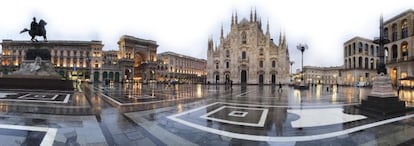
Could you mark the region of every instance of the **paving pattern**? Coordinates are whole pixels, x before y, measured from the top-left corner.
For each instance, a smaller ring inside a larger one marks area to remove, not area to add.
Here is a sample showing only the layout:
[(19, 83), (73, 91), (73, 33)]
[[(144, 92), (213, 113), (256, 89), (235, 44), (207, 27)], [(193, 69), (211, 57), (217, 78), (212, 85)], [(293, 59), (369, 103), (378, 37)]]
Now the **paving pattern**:
[[(380, 116), (365, 112), (355, 108), (370, 92), (369, 88), (340, 87), (327, 90), (322, 86), (316, 86), (306, 91), (299, 91), (287, 86), (280, 90), (275, 86), (250, 86), (198, 85), (186, 84), (171, 86), (160, 84), (141, 85), (137, 84), (117, 84), (109, 86), (98, 84), (83, 84), (81, 90), (72, 93), (14, 90), (0, 91), (0, 145), (105, 145), (111, 146), (138, 145), (217, 145), (364, 145), (414, 145), (414, 112), (408, 112), (400, 115)], [(407, 105), (412, 106), (414, 91), (405, 90), (400, 93), (400, 99), (405, 100)]]

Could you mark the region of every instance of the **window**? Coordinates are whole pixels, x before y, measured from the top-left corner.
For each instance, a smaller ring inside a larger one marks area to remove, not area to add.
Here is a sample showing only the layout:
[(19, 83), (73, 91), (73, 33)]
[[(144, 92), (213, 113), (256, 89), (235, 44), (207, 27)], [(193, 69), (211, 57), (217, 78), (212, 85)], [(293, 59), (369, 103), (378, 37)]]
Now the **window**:
[(372, 57), (370, 61), (370, 67), (371, 65), (370, 69), (374, 69), (374, 59)]
[(259, 67), (262, 68), (263, 68), (263, 61), (259, 61)]
[(408, 49), (408, 45), (405, 41), (401, 46), (401, 52), (402, 60), (404, 61), (408, 60), (408, 51), (407, 47)]
[(345, 58), (344, 63), (345, 68), (349, 67), (348, 66), (347, 63), (347, 58), (346, 60)]
[(259, 55), (262, 56), (263, 56), (263, 49), (262, 47), (259, 51)]
[(401, 28), (401, 33), (402, 31), (401, 38), (403, 39), (407, 37), (408, 37), (408, 24), (406, 19), (404, 20), (403, 20)]
[(344, 56), (347, 57), (348, 56), (347, 51), (347, 47), (345, 47), (344, 50)]
[(398, 25), (394, 24), (392, 26), (392, 41), (396, 41), (397, 39), (397, 26)]
[(276, 64), (275, 63), (277, 62), (273, 61), (272, 62), (272, 66), (274, 69)]
[(349, 56), (353, 55), (351, 53), (351, 45), (348, 45), (348, 56)]
[(229, 68), (229, 62), (226, 62), (226, 68)]
[(244, 51), (242, 51), (242, 59), (246, 59), (246, 52)]
[(364, 54), (367, 55), (368, 55), (368, 50), (369, 52), (368, 48), (368, 44), (365, 44), (364, 47)]
[(362, 53), (363, 47), (362, 43), (360, 42), (359, 41), (358, 48), (358, 53)]
[(388, 39), (388, 28), (385, 28), (384, 31), (384, 38), (387, 39)]
[(246, 32), (243, 31), (241, 35), (242, 39), (242, 44), (247, 44), (247, 39)]
[(356, 62), (355, 64), (356, 60), (354, 56), (353, 59), (353, 68), (356, 68)]
[(398, 52), (397, 47), (398, 46), (394, 45), (392, 47), (392, 59), (396, 59), (398, 55)]
[(374, 56), (374, 49), (373, 45), (370, 46), (371, 50), (371, 54), (369, 55)]
[(226, 57), (230, 57), (230, 53), (229, 50), (226, 50)]
[(365, 61), (365, 65), (364, 68), (367, 69), (369, 68), (368, 60), (367, 56), (364, 61)]
[(216, 63), (216, 69), (219, 69), (219, 63)]
[(355, 53), (356, 51), (355, 43), (353, 43), (352, 49), (353, 47), (352, 54), (353, 55), (357, 53)]

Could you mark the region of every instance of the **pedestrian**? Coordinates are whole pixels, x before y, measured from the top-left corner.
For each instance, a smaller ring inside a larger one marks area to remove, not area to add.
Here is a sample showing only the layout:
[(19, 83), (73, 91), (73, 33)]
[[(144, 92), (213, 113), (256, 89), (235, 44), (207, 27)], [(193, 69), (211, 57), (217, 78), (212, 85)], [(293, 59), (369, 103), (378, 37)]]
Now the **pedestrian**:
[(280, 91), (281, 93), (282, 89), (282, 85), (281, 82), (279, 82), (279, 86), (278, 93)]
[(397, 94), (399, 97), (400, 94), (401, 86), (397, 86)]

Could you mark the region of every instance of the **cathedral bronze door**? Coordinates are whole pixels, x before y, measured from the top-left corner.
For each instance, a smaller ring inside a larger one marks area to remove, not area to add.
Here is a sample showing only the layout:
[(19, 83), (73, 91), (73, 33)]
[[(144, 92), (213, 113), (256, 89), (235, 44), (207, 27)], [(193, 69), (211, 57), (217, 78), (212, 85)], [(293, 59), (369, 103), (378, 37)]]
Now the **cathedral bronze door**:
[(272, 84), (276, 84), (276, 75), (274, 74), (272, 74), (271, 78), (271, 82)]
[(240, 75), (241, 79), (241, 83), (243, 84), (247, 82), (247, 74), (246, 70), (242, 70), (241, 73), (241, 77)]
[(263, 84), (264, 82), (263, 74), (260, 74), (259, 77), (259, 84)]

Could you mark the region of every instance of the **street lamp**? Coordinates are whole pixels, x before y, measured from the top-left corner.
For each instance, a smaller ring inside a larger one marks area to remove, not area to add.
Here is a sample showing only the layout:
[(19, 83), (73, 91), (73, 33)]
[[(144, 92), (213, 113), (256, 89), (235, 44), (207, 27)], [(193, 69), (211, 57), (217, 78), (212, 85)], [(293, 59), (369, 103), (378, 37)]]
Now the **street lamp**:
[(302, 70), (301, 68), (302, 72), (301, 70), (302, 73), (301, 76), (301, 85), (299, 86), (306, 86), (304, 85), (303, 72), (304, 74), (303, 65), (303, 55), (304, 51), (308, 49), (308, 46), (305, 44), (298, 44), (297, 47), (298, 50), (301, 51), (301, 56), (302, 54), (301, 58), (302, 56), (301, 64), (302, 62), (301, 66)]
[(293, 73), (292, 72), (292, 65), (296, 62), (293, 61), (288, 62), (290, 63), (290, 75), (291, 73), (290, 80), (292, 84)]

